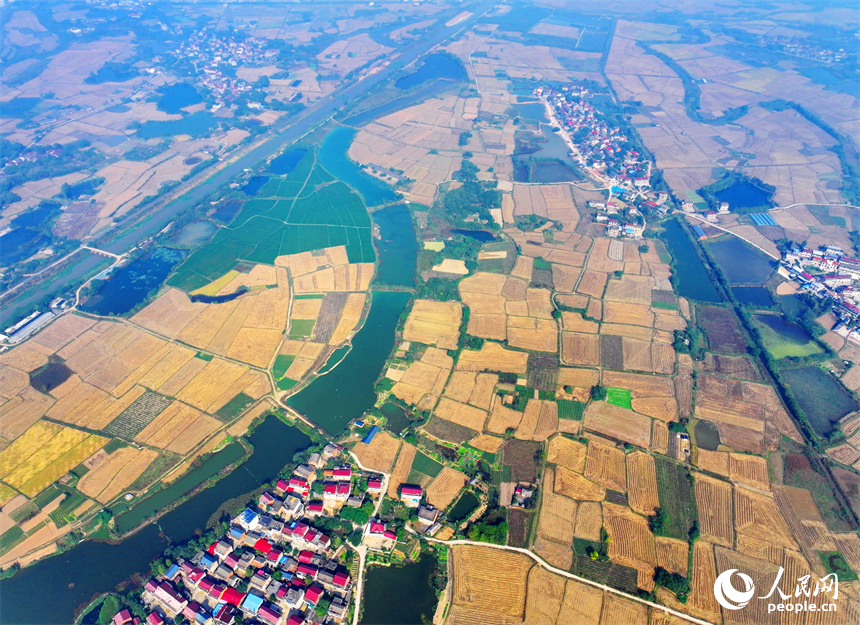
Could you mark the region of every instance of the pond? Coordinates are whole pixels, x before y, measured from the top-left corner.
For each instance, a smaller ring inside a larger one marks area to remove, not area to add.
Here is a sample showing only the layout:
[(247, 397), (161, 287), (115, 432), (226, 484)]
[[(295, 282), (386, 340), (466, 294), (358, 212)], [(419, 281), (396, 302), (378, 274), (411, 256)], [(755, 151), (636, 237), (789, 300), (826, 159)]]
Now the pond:
[(135, 260), (116, 271), (107, 280), (102, 281), (96, 292), (80, 309), (85, 312), (101, 315), (121, 315), (127, 313), (146, 301), (147, 297), (159, 288), (170, 272), (185, 256), (181, 251), (166, 248), (156, 248), (155, 250)]
[(454, 81), (465, 80), (469, 77), (462, 63), (454, 56), (444, 53), (435, 53), (426, 57), (418, 70), (399, 79), (395, 83), (396, 88), (403, 90), (418, 86), (425, 82), (441, 78)]
[(358, 131), (352, 128), (338, 127), (326, 136), (318, 153), (318, 159), (323, 168), (337, 179), (348, 184), (362, 195), (367, 206), (376, 206), (399, 200), (399, 194), (360, 169), (358, 165), (349, 158), (348, 149)]
[(528, 120), (538, 122), (547, 122), (545, 105), (540, 102), (530, 102), (514, 105), (517, 115)]
[(446, 515), (449, 521), (456, 523), (464, 521), (477, 509), (480, 504), (478, 497), (470, 491), (466, 491), (461, 496), (456, 503)]
[(740, 304), (763, 308), (773, 307), (775, 303), (769, 292), (765, 287), (759, 286), (733, 286), (731, 289), (733, 294)]
[(378, 283), (385, 284), (410, 287), (414, 286), (418, 245), (409, 210), (405, 205), (400, 204), (373, 212), (371, 216), (373, 221), (379, 228), (379, 238), (375, 240), (380, 260), (376, 279)]
[(829, 436), (834, 430), (837, 422), (848, 413), (858, 409), (860, 405), (834, 376), (815, 366), (803, 367), (803, 368), (782, 370), (780, 374), (816, 432), (822, 436)]
[(732, 185), (725, 189), (715, 192), (714, 195), (719, 202), (729, 202), (730, 209), (743, 208), (750, 208), (769, 205), (772, 194), (750, 182), (744, 181), (735, 181)]
[[(134, 535), (116, 544), (88, 540), (60, 555), (48, 558), (22, 570), (10, 579), (0, 581), (0, 622), (44, 625), (73, 622), (73, 612), (90, 600), (95, 594), (111, 590), (134, 574), (147, 571), (150, 561), (158, 556), (167, 545), (166, 540), (159, 538), (159, 527), (174, 541), (188, 540), (226, 500), (251, 492), (275, 476), (291, 459), (294, 453), (307, 447), (311, 442), (305, 434), (274, 417), (268, 417), (248, 438), (255, 452), (239, 469), (160, 519), (158, 525), (149, 525)], [(50, 597), (50, 601), (41, 601), (37, 611), (33, 606), (33, 597)]]
[(191, 301), (197, 303), (197, 302), (211, 304), (225, 303), (233, 300), (249, 290), (248, 287), (243, 286), (231, 293), (223, 295), (217, 295), (213, 296), (198, 294), (190, 296)]
[(365, 611), (361, 622), (370, 625), (420, 625), (431, 620), (437, 603), (437, 599), (432, 584), (436, 566), (436, 558), (431, 554), (423, 553), (418, 561), (399, 566), (369, 568), (366, 576), (363, 607)]
[(451, 229), (451, 233), (471, 238), (481, 242), (488, 242), (495, 241), (496, 239), (495, 235), (489, 231), (481, 230), (459, 229)]
[(804, 328), (785, 319), (779, 314), (758, 314), (753, 317), (754, 322), (759, 329), (763, 343), (772, 357), (778, 359), (789, 357), (804, 357), (819, 353), (823, 351), (811, 338)]
[(801, 314), (806, 308), (806, 306), (802, 299), (796, 295), (791, 294), (777, 296), (778, 303), (780, 308), (784, 314), (790, 317), (795, 317)]
[(60, 362), (57, 356), (51, 356), (48, 363), (29, 373), (30, 382), (30, 386), (36, 390), (43, 393), (49, 393), (71, 377), (74, 373), (64, 362)]
[(202, 98), (195, 88), (187, 83), (177, 83), (162, 89), (160, 98), (157, 104), (158, 109), (170, 114), (177, 114), (184, 108), (202, 102)]
[(391, 402), (387, 402), (380, 407), (380, 412), (386, 417), (387, 423), (387, 429), (397, 434), (408, 427), (411, 422), (404, 408)]
[(720, 444), (720, 436), (718, 427), (710, 422), (705, 420), (701, 420), (696, 423), (695, 432), (696, 444), (701, 448), (710, 451), (716, 451)]
[(728, 281), (732, 285), (741, 284), (762, 284), (767, 281), (774, 271), (769, 258), (746, 244), (738, 238), (732, 236), (725, 239), (705, 243)]
[(255, 196), (270, 178), (267, 176), (253, 176), (243, 188), (244, 193), (248, 195)]
[(286, 175), (293, 171), (293, 170), (305, 155), (308, 149), (302, 148), (289, 149), (270, 161), (268, 168), (269, 172), (276, 175)]
[(11, 265), (32, 255), (37, 253), (41, 248), (50, 243), (50, 239), (38, 231), (27, 228), (15, 228), (0, 237), (0, 249), (2, 249), (2, 265), (7, 266)]
[(364, 324), (352, 339), (352, 348), (340, 363), (327, 374), (319, 376), (303, 389), (288, 399), (288, 404), (313, 422), (332, 434), (341, 432), (351, 420), (361, 417), (365, 411), (374, 405), (377, 398), (373, 385), (394, 345), (394, 334), (399, 318), (411, 296), (406, 292), (373, 291), (371, 308)]
[(172, 239), (175, 243), (184, 247), (195, 247), (201, 245), (211, 239), (214, 235), (218, 228), (213, 222), (205, 219), (193, 221), (182, 228), (174, 234)]
[(699, 301), (717, 303), (721, 301), (720, 295), (708, 274), (692, 243), (680, 223), (673, 219), (666, 223), (664, 232), (660, 236), (674, 260), (672, 268), (676, 283), (676, 291), (680, 296)]

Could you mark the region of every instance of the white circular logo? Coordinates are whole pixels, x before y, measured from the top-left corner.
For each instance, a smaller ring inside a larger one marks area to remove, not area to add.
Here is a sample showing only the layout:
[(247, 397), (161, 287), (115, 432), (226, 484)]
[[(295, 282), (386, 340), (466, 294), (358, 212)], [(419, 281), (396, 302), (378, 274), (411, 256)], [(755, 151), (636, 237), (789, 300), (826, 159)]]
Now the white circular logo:
[[(736, 569), (730, 569), (722, 573), (716, 578), (714, 586), (714, 594), (716, 599), (720, 605), (727, 609), (733, 610), (737, 610), (745, 607), (753, 596), (755, 591), (753, 581), (750, 576), (740, 572)], [(733, 585), (731, 579), (732, 575), (736, 572), (743, 583), (744, 587), (742, 591), (737, 590)]]

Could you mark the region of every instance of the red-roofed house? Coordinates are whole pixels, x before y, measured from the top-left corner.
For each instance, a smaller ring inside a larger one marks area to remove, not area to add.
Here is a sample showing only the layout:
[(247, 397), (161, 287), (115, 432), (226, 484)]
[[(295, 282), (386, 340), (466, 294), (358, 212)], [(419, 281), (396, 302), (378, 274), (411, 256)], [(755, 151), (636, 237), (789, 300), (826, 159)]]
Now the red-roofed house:
[(338, 571), (334, 574), (333, 579), (333, 584), (338, 587), (344, 589), (348, 587), (351, 582), (350, 576), (346, 573)]
[(335, 468), (333, 472), (333, 479), (337, 481), (347, 481), (351, 480), (352, 476), (352, 471), (350, 466)]
[(287, 621), (287, 625), (304, 625), (305, 621), (301, 615), (297, 614), (291, 614)]
[(124, 625), (127, 623), (131, 623), (133, 619), (132, 615), (128, 609), (124, 609), (119, 612), (113, 617), (112, 622), (115, 625)]
[(324, 505), (322, 501), (312, 501), (307, 504), (306, 510), (306, 514), (309, 516), (313, 516), (319, 514), (323, 512)]
[(298, 554), (298, 559), (300, 563), (310, 563), (315, 555), (312, 551), (304, 550)]
[(272, 606), (265, 604), (260, 607), (257, 613), (259, 617), (273, 625), (277, 624), (281, 616), (281, 614)]
[(272, 547), (271, 543), (266, 540), (261, 538), (256, 541), (254, 545), (254, 549), (258, 550), (266, 554), (267, 554), (271, 551)]
[(423, 490), (420, 486), (402, 485), (401, 488), (400, 498), (408, 508), (413, 508), (418, 507), (423, 496)]
[(277, 481), (275, 488), (282, 494), (286, 492), (289, 486), (288, 481), (282, 478)]
[(306, 602), (310, 604), (311, 606), (315, 606), (323, 595), (324, 591), (323, 587), (317, 584), (313, 584), (306, 590), (304, 598)]
[(148, 616), (146, 621), (147, 625), (164, 625), (164, 620), (162, 616), (156, 612), (151, 612)]
[(383, 483), (381, 479), (376, 478), (372, 478), (368, 480), (367, 492), (371, 494), (377, 494), (381, 493)]
[(390, 530), (386, 529), (384, 524), (376, 521), (371, 521), (368, 525), (365, 532), (365, 543), (370, 549), (381, 550), (385, 550), (393, 548), (396, 538), (396, 534)]
[(317, 567), (310, 564), (304, 563), (300, 563), (296, 570), (297, 574), (313, 578), (317, 577), (316, 576), (318, 571)]
[(235, 588), (229, 587), (222, 593), (220, 600), (238, 607), (241, 604), (245, 597), (245, 593), (240, 592)]
[(296, 477), (292, 477), (289, 481), (287, 492), (296, 494), (301, 497), (306, 497), (308, 490), (308, 483), (304, 480)]

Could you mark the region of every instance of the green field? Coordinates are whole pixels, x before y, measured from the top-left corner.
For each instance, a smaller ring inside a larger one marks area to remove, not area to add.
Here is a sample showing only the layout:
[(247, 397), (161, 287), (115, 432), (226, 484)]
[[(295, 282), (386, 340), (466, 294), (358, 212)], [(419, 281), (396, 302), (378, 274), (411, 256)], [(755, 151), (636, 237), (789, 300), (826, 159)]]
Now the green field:
[(430, 477), (436, 477), (441, 471), (443, 467), (440, 463), (426, 455), (419, 450), (415, 455), (411, 469), (424, 474)]
[(572, 400), (557, 399), (558, 417), (562, 419), (577, 420), (582, 420), (586, 405), (585, 403)]
[(215, 414), (215, 416), (224, 421), (229, 421), (233, 419), (243, 412), (247, 406), (254, 402), (253, 398), (243, 393), (239, 393), (219, 410)]
[(840, 552), (836, 551), (819, 552), (820, 559), (829, 574), (835, 573), (838, 577), (839, 582), (854, 581), (858, 579), (856, 572), (851, 569)]
[(307, 320), (301, 319), (293, 319), (290, 324), (289, 337), (291, 339), (301, 339), (311, 337), (312, 335), (316, 320), (311, 319)]
[(632, 409), (632, 402), (630, 390), (620, 388), (608, 387), (607, 390), (607, 403), (628, 409)]
[(199, 288), (223, 275), (241, 261), (272, 264), (277, 256), (341, 245), (346, 246), (349, 262), (375, 262), (375, 252), (371, 238), (371, 221), (361, 198), (342, 182), (327, 183), (328, 174), (315, 165), (313, 150), (309, 152), (287, 176), (273, 176), (260, 190), (257, 196), (245, 202), (240, 212), (229, 227), (219, 229), (211, 243), (191, 254), (168, 281), (170, 285), (189, 291)]
[(791, 357), (796, 357), (800, 358), (824, 352), (810, 337), (803, 328), (786, 320), (778, 315), (759, 314), (753, 317), (754, 322), (759, 331), (765, 347), (771, 356), (776, 359)]
[(148, 121), (141, 125), (136, 134), (139, 138), (146, 139), (158, 137), (171, 137), (179, 135), (189, 135), (193, 138), (208, 136), (217, 123), (212, 114), (205, 111), (201, 111), (189, 115), (181, 119), (168, 121)]
[(289, 368), (297, 356), (279, 354), (276, 358), (272, 370), (273, 375), (276, 380), (282, 379)]
[(660, 456), (655, 456), (656, 464), (659, 502), (661, 508), (666, 514), (666, 520), (663, 535), (674, 538), (684, 540), (688, 539), (690, 530), (697, 518), (692, 480), (683, 466)]

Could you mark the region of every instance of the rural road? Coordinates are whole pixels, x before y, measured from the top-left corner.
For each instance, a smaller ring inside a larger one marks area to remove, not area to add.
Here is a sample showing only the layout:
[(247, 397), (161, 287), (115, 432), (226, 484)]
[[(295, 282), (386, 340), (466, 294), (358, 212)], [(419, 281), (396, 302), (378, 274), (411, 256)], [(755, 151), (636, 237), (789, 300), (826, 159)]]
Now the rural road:
[[(422, 536), (429, 542), (445, 545), (468, 545), (521, 553), (528, 556), (549, 572), (559, 575), (645, 605), (698, 625), (714, 625), (711, 622), (696, 618), (687, 614), (624, 592), (614, 588), (554, 567), (533, 552), (528, 549), (469, 540), (465, 539), (445, 541), (426, 536)], [(358, 625), (363, 594), (363, 580), (366, 563), (365, 559), (367, 550), (365, 546), (361, 545), (356, 549), (359, 555), (360, 563), (355, 589), (355, 606), (352, 625)], [(350, 456), (363, 471), (375, 473), (383, 475), (383, 487), (381, 496), (377, 500), (373, 515), (376, 515), (387, 491), (390, 474), (377, 471), (365, 467), (354, 453), (350, 451)], [(417, 534), (413, 529), (406, 527), (410, 533)]]

